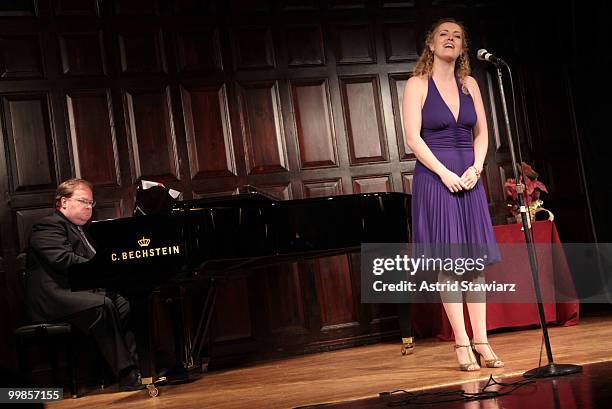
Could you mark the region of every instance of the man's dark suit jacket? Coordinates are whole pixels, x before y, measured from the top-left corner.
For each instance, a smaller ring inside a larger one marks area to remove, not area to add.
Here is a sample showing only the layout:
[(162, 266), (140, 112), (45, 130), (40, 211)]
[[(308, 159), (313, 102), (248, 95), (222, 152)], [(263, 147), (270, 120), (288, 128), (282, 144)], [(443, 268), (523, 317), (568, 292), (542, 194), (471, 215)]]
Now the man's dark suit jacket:
[(104, 303), (104, 295), (86, 291), (71, 292), (68, 281), (68, 270), (71, 265), (87, 261), (92, 258), (94, 254), (86, 245), (76, 226), (72, 223), (58, 210), (51, 215), (43, 218), (32, 227), (27, 254), (26, 307), (26, 318), (31, 322), (41, 322), (61, 319), (85, 310), (99, 306)]

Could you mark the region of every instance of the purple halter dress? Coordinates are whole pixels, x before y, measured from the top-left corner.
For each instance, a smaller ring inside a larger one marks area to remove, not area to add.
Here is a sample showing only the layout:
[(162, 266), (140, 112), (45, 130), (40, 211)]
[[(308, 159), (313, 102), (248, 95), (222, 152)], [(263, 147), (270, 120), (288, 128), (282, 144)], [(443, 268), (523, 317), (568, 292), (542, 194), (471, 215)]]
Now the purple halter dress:
[[(489, 264), (500, 260), (499, 252), (493, 231), (485, 193), (481, 178), (471, 190), (462, 190), (456, 193), (450, 192), (437, 175), (417, 161), (413, 178), (412, 205), (413, 243), (444, 244), (460, 244), (473, 245), (486, 251)], [(421, 136), (438, 160), (450, 170), (461, 176), (467, 168), (473, 164), (474, 154), (472, 129), (476, 123), (477, 117), (472, 97), (463, 93), (458, 78), (457, 83), (459, 91), (460, 107), (457, 121), (441, 96), (431, 76), (428, 81), (428, 93), (422, 109)]]

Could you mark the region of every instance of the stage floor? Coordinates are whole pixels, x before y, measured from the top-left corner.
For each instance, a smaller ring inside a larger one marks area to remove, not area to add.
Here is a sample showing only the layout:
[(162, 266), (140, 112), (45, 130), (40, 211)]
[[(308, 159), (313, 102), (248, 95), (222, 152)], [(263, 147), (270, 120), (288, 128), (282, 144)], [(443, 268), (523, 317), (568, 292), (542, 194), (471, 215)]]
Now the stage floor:
[[(496, 379), (512, 377), (538, 366), (542, 333), (538, 328), (490, 335), (490, 342), (507, 366), (497, 369), (484, 368), (477, 372), (462, 372), (458, 370), (452, 343), (432, 339), (418, 340), (414, 355), (400, 356), (400, 343), (385, 343), (253, 364), (239, 368), (208, 373), (190, 384), (162, 386), (158, 397), (150, 399), (145, 391), (114, 393), (116, 385), (108, 388), (103, 392), (90, 393), (77, 399), (69, 399), (48, 405), (53, 409), (106, 407), (131, 408), (286, 408), (336, 402), (348, 403), (378, 396), (379, 392), (401, 389), (415, 391), (461, 384), (478, 385), (474, 381), (487, 380), (492, 373)], [(577, 326), (569, 327), (549, 327), (551, 344), (556, 363), (586, 364), (612, 361), (612, 314), (582, 318)], [(541, 358), (546, 362), (545, 351)], [(607, 370), (608, 375), (612, 376), (612, 370)], [(612, 379), (607, 378), (608, 384), (612, 384)], [(486, 406), (488, 401), (480, 401)]]

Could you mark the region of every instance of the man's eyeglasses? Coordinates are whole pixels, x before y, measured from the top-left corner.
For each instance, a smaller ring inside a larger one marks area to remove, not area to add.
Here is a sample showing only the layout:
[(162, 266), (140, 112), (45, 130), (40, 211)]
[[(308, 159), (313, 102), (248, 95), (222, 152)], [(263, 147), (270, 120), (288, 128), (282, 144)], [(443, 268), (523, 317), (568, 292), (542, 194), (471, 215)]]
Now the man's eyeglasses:
[(84, 205), (90, 205), (91, 207), (95, 207), (96, 203), (95, 199), (90, 201), (90, 200), (78, 198), (73, 198), (69, 197), (66, 199), (71, 199), (79, 202)]

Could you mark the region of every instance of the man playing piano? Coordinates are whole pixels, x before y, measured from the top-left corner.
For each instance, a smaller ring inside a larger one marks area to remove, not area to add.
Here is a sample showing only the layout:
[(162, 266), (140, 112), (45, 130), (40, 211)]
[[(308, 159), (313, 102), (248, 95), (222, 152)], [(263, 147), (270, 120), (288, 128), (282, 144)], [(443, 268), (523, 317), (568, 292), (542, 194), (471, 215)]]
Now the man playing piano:
[(129, 303), (120, 295), (99, 290), (91, 291), (71, 291), (68, 281), (68, 270), (70, 266), (87, 261), (95, 255), (96, 251), (87, 238), (82, 228), (91, 218), (94, 205), (92, 184), (82, 179), (70, 179), (60, 184), (57, 189), (55, 199), (56, 211), (33, 225), (29, 241), (27, 259), (26, 302), (26, 316), (33, 322), (41, 322), (64, 321), (92, 336), (97, 343), (104, 357), (119, 380), (119, 391), (126, 391), (143, 389), (137, 364), (136, 345), (133, 333), (128, 328), (129, 312)]

